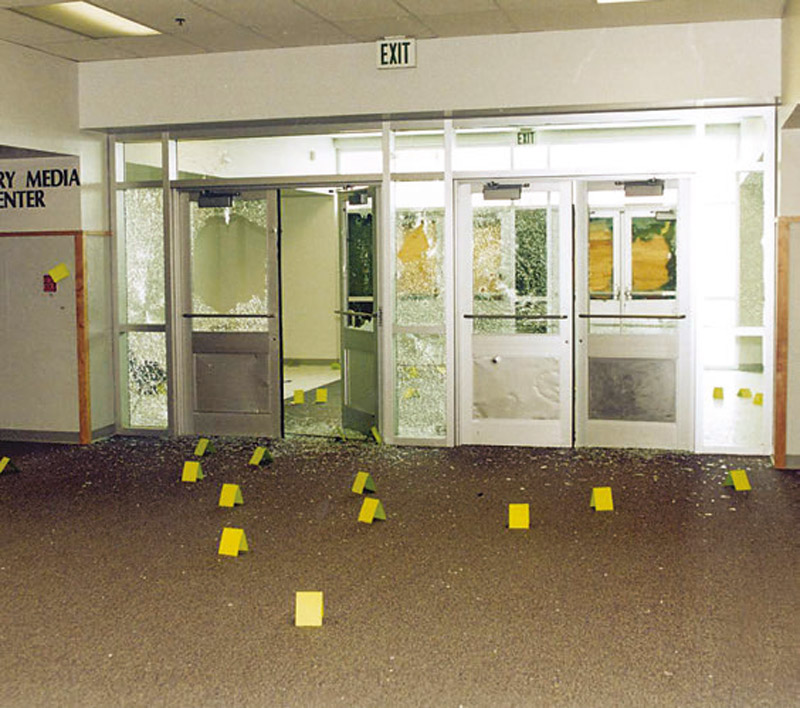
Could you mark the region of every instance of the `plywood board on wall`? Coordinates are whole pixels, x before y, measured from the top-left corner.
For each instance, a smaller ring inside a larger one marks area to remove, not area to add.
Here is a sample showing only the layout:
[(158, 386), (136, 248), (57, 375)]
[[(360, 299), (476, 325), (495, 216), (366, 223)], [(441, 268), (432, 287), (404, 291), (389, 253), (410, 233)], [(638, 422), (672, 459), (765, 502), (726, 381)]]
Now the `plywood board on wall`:
[[(73, 235), (60, 236), (5, 236), (0, 239), (0, 372), (0, 429), (75, 433), (79, 430), (78, 375), (76, 340), (75, 244)], [(57, 284), (57, 292), (44, 292), (44, 275), (60, 263), (64, 263), (71, 274)]]

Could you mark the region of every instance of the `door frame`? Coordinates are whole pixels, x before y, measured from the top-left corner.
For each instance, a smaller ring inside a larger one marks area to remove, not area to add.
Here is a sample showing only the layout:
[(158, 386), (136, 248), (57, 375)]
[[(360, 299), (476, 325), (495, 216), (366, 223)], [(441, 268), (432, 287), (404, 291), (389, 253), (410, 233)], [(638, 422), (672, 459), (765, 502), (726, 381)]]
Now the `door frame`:
[[(171, 434), (176, 435), (194, 434), (191, 423), (191, 390), (187, 385), (187, 357), (192, 354), (183, 334), (182, 306), (189, 281), (189, 265), (183, 259), (183, 253), (188, 251), (184, 242), (190, 225), (186, 221), (187, 212), (181, 209), (182, 195), (204, 189), (218, 189), (222, 191), (262, 191), (275, 193), (277, 204), (277, 300), (275, 316), (278, 353), (277, 371), (273, 377), (279, 402), (279, 424), (276, 438), (283, 437), (283, 407), (285, 403), (282, 396), (283, 348), (282, 336), (283, 318), (280, 286), (282, 275), (281, 242), (282, 237), (280, 192), (284, 189), (309, 188), (339, 190), (349, 189), (355, 185), (373, 190), (375, 201), (374, 211), (377, 234), (384, 223), (384, 211), (389, 206), (382, 193), (383, 181), (373, 176), (345, 179), (338, 175), (330, 178), (322, 176), (311, 180), (290, 178), (189, 180), (173, 184), (169, 194), (171, 232), (174, 236), (169, 241), (165, 258), (167, 269), (167, 329), (170, 389), (170, 409), (173, 422)], [(390, 353), (391, 339), (386, 336), (383, 308), (379, 306), (377, 346), (378, 395), (377, 428), (382, 434), (386, 418), (381, 414), (387, 404), (385, 384), (387, 362), (391, 361)], [(381, 235), (376, 238), (375, 268), (376, 296), (382, 301), (390, 286), (386, 281), (386, 253), (382, 254)]]

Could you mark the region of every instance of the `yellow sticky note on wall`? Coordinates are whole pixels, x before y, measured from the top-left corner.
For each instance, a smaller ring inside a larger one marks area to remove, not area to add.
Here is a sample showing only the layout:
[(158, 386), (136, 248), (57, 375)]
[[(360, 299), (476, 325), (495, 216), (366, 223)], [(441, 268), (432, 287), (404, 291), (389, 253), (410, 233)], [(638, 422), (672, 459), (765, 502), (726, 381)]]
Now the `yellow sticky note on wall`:
[(728, 474), (722, 486), (733, 486), (736, 491), (750, 491), (752, 488), (745, 470), (731, 470)]
[(594, 487), (592, 491), (590, 502), (590, 506), (595, 508), (596, 511), (602, 511), (613, 510), (613, 500), (611, 487)]
[(219, 545), (218, 554), (236, 557), (241, 552), (247, 552), (249, 549), (244, 531), (238, 528), (224, 527)]
[(358, 472), (352, 486), (351, 491), (357, 494), (362, 494), (365, 490), (367, 491), (376, 492), (376, 487), (373, 479), (369, 473), (363, 472)]
[(304, 390), (298, 389), (294, 390), (292, 403), (296, 405), (301, 404), (305, 402)]
[(48, 271), (48, 274), (56, 284), (70, 275), (70, 273), (67, 267), (64, 263), (60, 263)]
[(741, 398), (749, 398), (753, 395), (752, 394), (751, 390), (748, 388), (740, 388), (738, 391), (737, 396)]
[(713, 399), (716, 400), (723, 400), (724, 396), (724, 392), (722, 387), (715, 387), (713, 390)]
[(386, 520), (386, 515), (381, 502), (376, 498), (365, 498), (357, 521), (370, 524), (375, 520)]
[(753, 398), (753, 404), (755, 405), (759, 405), (759, 406), (763, 405), (763, 393), (756, 393)]
[(296, 593), (295, 612), (295, 626), (322, 626), (324, 610), (323, 603), (323, 593), (314, 591), (302, 591)]
[(243, 504), (243, 497), (239, 485), (225, 483), (222, 487), (219, 502), (219, 507), (233, 507), (238, 504)]
[(183, 482), (195, 482), (204, 478), (200, 462), (196, 461), (186, 461), (183, 468), (182, 479)]
[(529, 504), (525, 503), (511, 503), (508, 508), (509, 516), (508, 525), (509, 529), (529, 529), (530, 525), (530, 517)]
[(327, 403), (328, 399), (328, 390), (324, 388), (316, 388), (316, 394), (315, 403), (319, 404), (322, 403)]

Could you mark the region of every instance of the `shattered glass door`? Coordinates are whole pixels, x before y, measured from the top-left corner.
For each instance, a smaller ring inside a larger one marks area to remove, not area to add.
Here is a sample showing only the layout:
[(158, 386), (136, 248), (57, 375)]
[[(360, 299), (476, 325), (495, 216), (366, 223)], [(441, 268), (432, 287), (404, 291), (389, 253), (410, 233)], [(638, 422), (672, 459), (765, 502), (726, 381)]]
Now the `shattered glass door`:
[(184, 368), (185, 409), (189, 412), (191, 432), (203, 434), (258, 435), (277, 438), (280, 434), (280, 397), (278, 352), (277, 289), (277, 199), (275, 191), (218, 194), (183, 194), (183, 215), (189, 231), (186, 240), (183, 316), (186, 356)]
[(458, 329), (459, 397), (459, 437), (461, 443), (559, 446), (571, 444), (571, 232), (571, 193), (569, 185), (525, 184), (518, 199), (495, 199), (496, 190), (487, 190), (483, 183), (459, 184), (457, 248), (459, 305)]

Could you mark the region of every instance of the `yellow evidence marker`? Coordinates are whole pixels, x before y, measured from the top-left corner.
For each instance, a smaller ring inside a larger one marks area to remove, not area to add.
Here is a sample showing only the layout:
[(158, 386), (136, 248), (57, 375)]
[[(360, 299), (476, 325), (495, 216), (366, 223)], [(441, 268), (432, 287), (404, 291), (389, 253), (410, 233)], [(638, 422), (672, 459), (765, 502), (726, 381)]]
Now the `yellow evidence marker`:
[(295, 626), (301, 627), (322, 626), (323, 616), (324, 611), (323, 606), (323, 593), (314, 591), (296, 591), (295, 612)]
[(722, 486), (733, 486), (735, 491), (748, 491), (752, 490), (746, 471), (741, 469), (739, 470), (731, 470), (728, 474)]
[(608, 511), (613, 510), (613, 500), (611, 487), (594, 487), (592, 491), (590, 502), (590, 506), (595, 508), (596, 511)]
[(266, 447), (257, 447), (252, 455), (248, 464), (254, 466), (258, 466), (264, 464), (268, 464), (274, 460), (272, 455)]
[(4, 473), (11, 473), (20, 471), (11, 461), (9, 457), (2, 457), (0, 460), (0, 474)]
[(200, 438), (195, 448), (194, 453), (195, 456), (200, 457), (204, 456), (207, 453), (212, 453), (216, 452), (216, 448), (210, 440), (206, 438)]
[(753, 404), (756, 405), (762, 406), (763, 404), (763, 393), (756, 393), (753, 398)]
[(324, 388), (318, 388), (316, 390), (315, 403), (319, 404), (328, 403), (328, 390)]
[(196, 461), (188, 461), (184, 464), (181, 482), (195, 482), (204, 478), (200, 462)]
[(371, 426), (370, 432), (376, 442), (380, 445), (383, 443), (382, 437), (376, 426)]
[(304, 404), (305, 400), (304, 390), (300, 389), (296, 389), (293, 393), (293, 398), (292, 403), (295, 405)]
[(386, 515), (383, 506), (379, 499), (375, 498), (365, 498), (358, 517), (358, 521), (361, 522), (371, 524), (376, 519), (386, 521)]
[(243, 499), (240, 487), (236, 484), (230, 484), (227, 483), (223, 484), (218, 505), (221, 507), (233, 507), (237, 504), (243, 504)]
[(530, 515), (529, 504), (525, 503), (510, 503), (508, 507), (509, 518), (508, 523), (508, 529), (530, 529)]
[(352, 486), (351, 491), (356, 494), (363, 494), (365, 491), (376, 492), (376, 487), (373, 479), (369, 473), (363, 472), (358, 472)]
[(740, 388), (737, 393), (737, 396), (741, 398), (749, 398), (753, 395), (752, 394), (751, 390), (748, 388)]
[(48, 274), (56, 284), (70, 275), (70, 273), (67, 267), (64, 263), (60, 263), (48, 271)]
[(224, 527), (219, 545), (218, 554), (236, 557), (242, 552), (247, 552), (249, 549), (243, 529), (228, 527)]
[(713, 390), (713, 399), (716, 400), (723, 400), (724, 396), (724, 392), (722, 387), (715, 387)]

